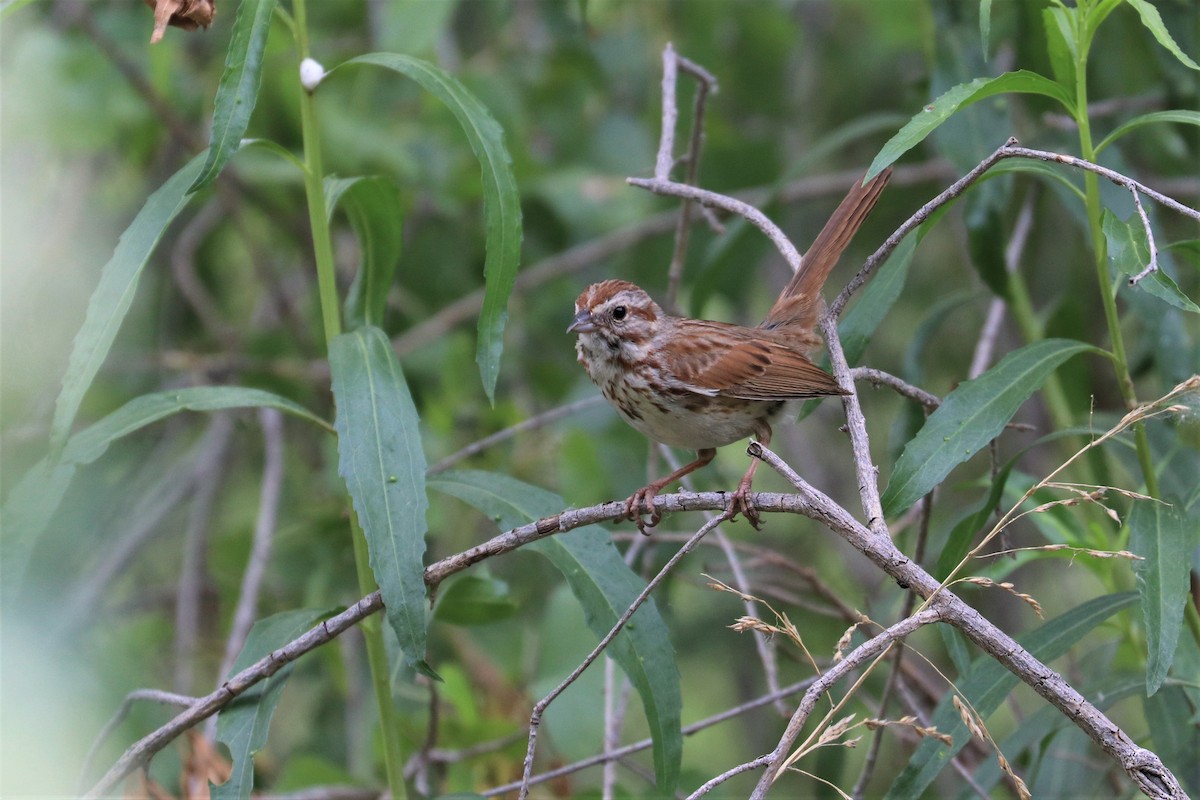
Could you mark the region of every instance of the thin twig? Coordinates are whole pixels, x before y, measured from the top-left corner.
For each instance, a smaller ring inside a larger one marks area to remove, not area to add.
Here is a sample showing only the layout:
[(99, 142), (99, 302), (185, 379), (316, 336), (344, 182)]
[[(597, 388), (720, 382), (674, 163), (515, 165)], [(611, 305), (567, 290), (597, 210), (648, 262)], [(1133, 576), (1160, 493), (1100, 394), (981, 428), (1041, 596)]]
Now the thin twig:
[(114, 714), (97, 735), (83, 761), (76, 792), (82, 793), (86, 787), (86, 781), (91, 771), (96, 754), (111, 734), (127, 716), (135, 701), (150, 701), (162, 704), (186, 707), (196, 702), (197, 698), (156, 689), (138, 689), (128, 693)]
[(655, 589), (674, 568), (677, 563), (693, 549), (712, 529), (725, 520), (724, 515), (705, 523), (667, 562), (616, 621), (613, 627), (588, 655), (556, 688), (535, 704), (530, 716), (529, 736), (522, 783), (517, 800), (527, 798), (536, 745), (536, 740), (542, 716), (551, 703), (579, 678), (584, 670), (598, 658)]
[(719, 209), (741, 216), (761, 230), (777, 248), (794, 272), (799, 270), (801, 263), (801, 256), (789, 239), (783, 233), (768, 217), (756, 208), (738, 199), (689, 185), (667, 180), (630, 177), (625, 180), (630, 185), (645, 189), (657, 194), (692, 200), (704, 206)]
[(1013, 138), (998, 151), (1000, 159), (1013, 158), (1025, 158), (1057, 163), (1092, 172), (1130, 191), (1139, 193), (1176, 212), (1200, 221), (1200, 211), (1189, 207), (1121, 173), (1075, 156), (1023, 147), (1019, 146)]
[[(684, 161), (686, 166), (684, 182), (696, 186), (703, 138), (703, 123), (707, 97), (710, 91), (715, 92), (717, 87), (715, 78), (697, 65), (677, 55), (669, 43), (664, 50), (664, 65), (670, 60), (671, 87), (668, 94), (667, 80), (668, 70), (664, 68), (662, 139), (658, 158), (663, 159), (663, 147), (669, 157), (673, 151), (673, 144), (667, 145), (668, 136), (673, 137), (677, 102), (674, 81), (677, 66), (697, 80), (697, 87), (693, 105), (690, 142)], [(685, 199), (680, 205), (675, 234), (675, 244), (668, 269), (667, 290), (664, 298), (665, 306), (669, 313), (679, 314), (678, 293), (682, 277), (691, 225), (692, 202)], [(661, 162), (656, 168), (656, 178), (670, 179), (670, 169), (661, 172)], [(672, 128), (668, 134), (668, 122)]]
[(662, 121), (659, 146), (656, 157), (654, 174), (657, 180), (669, 181), (671, 171), (674, 165), (674, 139), (677, 121), (676, 87), (678, 64), (672, 44), (668, 41), (662, 53), (663, 75), (661, 83), (662, 105)]
[(427, 469), (427, 474), (432, 475), (446, 470), (458, 462), (522, 433), (540, 428), (581, 411), (594, 407), (605, 405), (606, 401), (601, 395), (596, 395), (545, 411), (476, 441), (448, 456)]
[(1147, 266), (1136, 275), (1129, 278), (1129, 285), (1135, 285), (1146, 276), (1158, 270), (1158, 250), (1156, 246), (1151, 225), (1142, 203), (1138, 192), (1130, 187), (1136, 209), (1144, 227), (1149, 253), (1149, 260)]
[[(991, 300), (972, 358), (968, 373), (969, 378), (976, 378), (985, 371), (990, 363), (1007, 305), (1003, 297), (997, 296)], [(1011, 276), (1018, 268), (1032, 228), (1033, 216), (1033, 208), (1038, 193), (1035, 186), (1024, 198), (1010, 238), (1005, 250), (1004, 258), (1006, 274)]]
[[(813, 676), (783, 688), (777, 692), (769, 693), (686, 726), (682, 727), (682, 735), (688, 736), (767, 705), (805, 690), (817, 679)], [(546, 782), (619, 758), (623, 758), (652, 747), (653, 739), (646, 738), (607, 753), (603, 753), (577, 761), (532, 777), (529, 782), (531, 786)], [(520, 780), (512, 783), (495, 787), (482, 792), (485, 797), (497, 796), (517, 790), (521, 784)]]
[(864, 367), (855, 367), (850, 370), (850, 375), (853, 381), (865, 380), (876, 386), (883, 385), (893, 389), (903, 396), (913, 400), (930, 410), (937, 408), (941, 402), (940, 398), (920, 388), (907, 383), (898, 377), (879, 369)]
[(861, 500), (869, 529), (879, 537), (889, 538), (878, 488), (878, 469), (871, 457), (865, 418), (856, 389), (851, 378), (849, 367), (842, 348), (835, 318), (831, 311), (822, 316), (821, 322), (831, 360), (832, 372), (839, 385), (852, 389), (842, 399), (854, 456), (854, 461)]

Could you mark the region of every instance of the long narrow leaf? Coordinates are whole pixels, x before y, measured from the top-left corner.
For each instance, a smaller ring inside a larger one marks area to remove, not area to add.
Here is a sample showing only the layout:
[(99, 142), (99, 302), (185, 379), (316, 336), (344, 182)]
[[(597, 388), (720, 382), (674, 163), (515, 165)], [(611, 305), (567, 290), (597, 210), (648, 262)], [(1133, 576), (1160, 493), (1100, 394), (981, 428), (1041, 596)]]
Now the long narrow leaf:
[(212, 130), (208, 155), (203, 168), (189, 188), (190, 193), (210, 184), (237, 151), (255, 107), (261, 80), (263, 57), (276, 0), (241, 0), (235, 19), (226, 58), (224, 71), (219, 82), (215, 100)]
[(948, 395), (913, 439), (909, 441), (897, 462), (882, 499), (885, 514), (891, 517), (902, 512), (944, 479), (954, 467), (970, 458), (997, 436), (1028, 397), (1038, 389), (1055, 368), (1073, 355), (1086, 351), (1100, 352), (1095, 348), (1082, 342), (1059, 339), (1048, 339), (1027, 346), (1011, 353), (978, 378), (964, 382)]
[(1023, 70), (1003, 74), (994, 78), (980, 78), (953, 87), (927, 105), (885, 144), (872, 163), (867, 174), (868, 178), (876, 175), (924, 139), (959, 110), (987, 98), (1004, 93), (1029, 93), (1042, 95), (1055, 99), (1069, 112), (1073, 111), (1074, 99), (1060, 84), (1039, 74)]
[[(889, 789), (885, 800), (902, 800), (918, 798), (972, 737), (952, 702), (952, 696), (949, 692), (935, 709), (931, 723), (938, 731), (953, 736), (953, 745), (947, 746), (933, 739), (926, 739), (918, 746), (908, 764)], [(1085, 635), (1114, 614), (1136, 602), (1136, 594), (1130, 592), (1099, 597), (1082, 604), (1018, 639), (1019, 644), (1044, 663), (1057, 659)], [(959, 692), (984, 721), (1000, 706), (1018, 682), (1018, 678), (990, 656), (976, 658), (968, 672), (955, 682)]]
[[(669, 631), (651, 597), (635, 614), (611, 645), (610, 652), (639, 693), (651, 732), (657, 785), (656, 796), (671, 796), (678, 778), (682, 753), (680, 680), (669, 638)], [(583, 609), (588, 626), (598, 638), (606, 635), (646, 584), (631, 571), (612, 545), (609, 535), (594, 525), (534, 542), (532, 547), (551, 561), (562, 572)], [(472, 471), (441, 473), (428, 482), (431, 487), (464, 500), (495, 520), (503, 528), (511, 528), (556, 512), (564, 506), (561, 499), (551, 493), (503, 475)]]
[(489, 400), (493, 400), (503, 342), (503, 333), (507, 318), (507, 305), (520, 261), (522, 233), (522, 212), (510, 156), (504, 144), (503, 130), (483, 104), (454, 77), (430, 63), (404, 55), (389, 53), (374, 53), (358, 57), (345, 64), (370, 64), (387, 68), (411, 78), (442, 101), (457, 118), (481, 167), (482, 175), (487, 250), (484, 264), (485, 296), (478, 324), (477, 360), (484, 388)]
[(343, 208), (358, 238), (361, 252), (360, 267), (345, 301), (345, 318), (348, 327), (358, 327), (365, 324), (381, 326), (386, 306), (386, 301), (401, 253), (402, 241), (402, 210), (394, 181), (384, 176), (364, 176), (351, 178), (327, 178), (325, 182), (326, 205), (331, 215), (338, 204)]
[(213, 411), (239, 408), (266, 407), (276, 408), (331, 430), (330, 425), (298, 404), (271, 392), (241, 387), (212, 386), (187, 388), (154, 393), (138, 397), (70, 438), (57, 459), (48, 456), (34, 466), (12, 489), (3, 509), (2, 568), (4, 592), (8, 596), (18, 590), (33, 547), (42, 534), (64, 497), (78, 466), (94, 462), (101, 457), (112, 443), (155, 422), (182, 411)]
[[(249, 797), (253, 786), (253, 755), (265, 746), (270, 722), (281, 693), (294, 666), (294, 661), (238, 697), (219, 713), (217, 724), (217, 739), (229, 748), (232, 767), (230, 778), (220, 786), (210, 784), (211, 796), (214, 800), (231, 800)], [(331, 612), (306, 609), (279, 613), (255, 623), (227, 678), (248, 667), (305, 632), (318, 620)]]
[(1136, 502), (1129, 517), (1130, 550), (1143, 559), (1134, 565), (1146, 632), (1147, 657), (1146, 684), (1147, 695), (1153, 695), (1161, 686), (1173, 662), (1183, 622), (1184, 606), (1189, 597), (1189, 582), (1195, 538), (1185, 524), (1185, 518), (1178, 503), (1170, 505), (1155, 501)]
[(418, 415), (390, 341), (380, 329), (367, 326), (332, 339), (329, 351), (332, 385), (337, 408), (335, 424), (338, 435), (339, 470), (346, 484), (368, 545), (371, 569), (383, 595), (387, 618), (410, 665), (426, 674), (435, 675), (425, 662), (426, 623), (424, 569), (427, 498), (425, 488), (426, 463), (418, 428)]
[(1200, 126), (1200, 112), (1176, 109), (1153, 112), (1137, 116), (1127, 121), (1114, 130), (1096, 146), (1095, 151), (1098, 154), (1115, 141), (1126, 134), (1144, 125), (1168, 122)]
[(1138, 13), (1144, 26), (1150, 31), (1157, 41), (1183, 64), (1193, 70), (1200, 70), (1200, 65), (1187, 55), (1174, 40), (1164, 24), (1157, 8), (1146, 0), (1126, 0)]
[(201, 154), (192, 159), (151, 195), (130, 225), (122, 234), (112, 257), (102, 269), (99, 282), (89, 301), (84, 323), (76, 335), (61, 391), (57, 399), (51, 430), (51, 451), (56, 451), (64, 445), (83, 397), (106, 357), (133, 299), (142, 270), (168, 226), (190, 199), (189, 188), (199, 171), (205, 155)]

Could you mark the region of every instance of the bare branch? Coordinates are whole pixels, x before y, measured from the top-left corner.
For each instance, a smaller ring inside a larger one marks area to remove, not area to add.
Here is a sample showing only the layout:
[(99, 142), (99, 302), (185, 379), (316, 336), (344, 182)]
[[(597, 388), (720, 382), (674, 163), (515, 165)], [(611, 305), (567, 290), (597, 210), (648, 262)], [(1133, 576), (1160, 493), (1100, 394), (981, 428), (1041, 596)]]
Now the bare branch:
[(602, 395), (596, 395), (543, 412), (481, 439), (453, 453), (427, 469), (427, 474), (435, 474), (446, 470), (458, 462), (522, 433), (540, 428), (576, 413), (594, 407), (603, 406), (606, 402)]
[(850, 376), (854, 381), (865, 380), (876, 386), (883, 385), (893, 389), (903, 396), (913, 400), (930, 410), (937, 408), (942, 403), (938, 397), (918, 387), (912, 385), (893, 375), (882, 370), (866, 367), (856, 367), (850, 370)]
[(1053, 670), (1040, 662), (1011, 637), (955, 595), (896, 548), (889, 537), (877, 535), (859, 523), (823, 493), (808, 484), (776, 455), (756, 442), (749, 446), (753, 456), (763, 459), (796, 487), (806, 503), (802, 513), (824, 523), (896, 581), (926, 599), (925, 608), (938, 610), (941, 620), (955, 626), (970, 640), (990, 655), (1057, 708), (1086, 734), (1125, 771), (1143, 793), (1152, 798), (1177, 800), (1185, 796), (1177, 780), (1154, 753), (1138, 746), (1125, 732)]
[(735, 198), (673, 181), (655, 178), (649, 179), (630, 177), (625, 180), (630, 185), (646, 189), (657, 194), (677, 197), (697, 202), (706, 207), (718, 209), (741, 216), (761, 230), (777, 248), (794, 272), (799, 270), (801, 263), (801, 256), (789, 239), (768, 217), (756, 208)]
[(1135, 285), (1146, 276), (1158, 270), (1158, 252), (1149, 220), (1137, 191), (1131, 188), (1131, 192), (1136, 209), (1143, 225), (1146, 236), (1149, 253), (1149, 260), (1147, 266), (1136, 275), (1129, 278), (1129, 285)]

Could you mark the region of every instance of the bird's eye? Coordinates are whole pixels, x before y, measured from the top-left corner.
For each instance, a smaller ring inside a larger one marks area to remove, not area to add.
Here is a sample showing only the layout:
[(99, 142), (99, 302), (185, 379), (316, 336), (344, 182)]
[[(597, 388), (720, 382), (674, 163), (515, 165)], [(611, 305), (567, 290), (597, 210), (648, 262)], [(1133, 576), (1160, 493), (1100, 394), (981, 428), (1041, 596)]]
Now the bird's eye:
[(619, 321), (623, 320), (627, 315), (627, 310), (625, 306), (618, 306), (613, 309), (612, 316), (614, 320)]

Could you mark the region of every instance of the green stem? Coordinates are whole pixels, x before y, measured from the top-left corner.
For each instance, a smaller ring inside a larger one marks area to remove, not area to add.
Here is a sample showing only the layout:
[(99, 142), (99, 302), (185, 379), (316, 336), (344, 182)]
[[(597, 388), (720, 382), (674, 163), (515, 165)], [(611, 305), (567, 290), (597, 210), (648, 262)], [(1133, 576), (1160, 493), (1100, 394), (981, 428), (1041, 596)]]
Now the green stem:
[[(305, 169), (305, 186), (313, 244), (323, 325), (327, 345), (342, 332), (335, 275), (334, 259), (324, 195), (322, 159), (314, 96), (301, 86), (300, 106)], [(294, 0), (293, 7), (296, 39), (301, 61), (309, 56), (309, 47), (307, 34), (305, 0)]]
[[(1127, 409), (1135, 408), (1138, 403), (1125, 349), (1113, 284), (1107, 262), (1107, 249), (1101, 223), (1101, 210), (1097, 174), (1085, 171), (1085, 203), (1098, 286), (1111, 345), (1118, 386)], [(1095, 162), (1095, 154), (1088, 115), (1087, 64), (1091, 41), (1086, 13), (1081, 9), (1078, 15), (1076, 72), (1075, 113), (1079, 131), (1081, 158)], [(1137, 455), (1148, 495), (1158, 498), (1159, 492), (1146, 432), (1141, 423), (1137, 423), (1134, 428)]]
[[(305, 170), (304, 177), (324, 334), (327, 346), (342, 330), (335, 276), (334, 259), (324, 193), (320, 139), (314, 95), (301, 86), (300, 106)], [(385, 767), (391, 796), (397, 800), (408, 797), (403, 778), (403, 748), (391, 693), (390, 674), (381, 625), (377, 618), (365, 621), (362, 625), (372, 683), (378, 707), (385, 754)], [(367, 543), (356, 516), (352, 514), (352, 536), (360, 596), (370, 594), (378, 589), (370, 567)], [(301, 61), (310, 56), (305, 0), (293, 0), (293, 31)]]
[[(385, 755), (385, 769), (391, 796), (400, 800), (407, 797), (403, 776), (404, 754), (392, 698), (389, 667), (379, 615), (374, 615), (361, 623), (373, 687), (379, 708)], [(352, 535), (354, 544), (355, 562), (360, 596), (371, 594), (378, 589), (369, 565), (369, 557), (365, 535), (359, 526), (356, 514), (352, 514)]]

